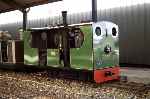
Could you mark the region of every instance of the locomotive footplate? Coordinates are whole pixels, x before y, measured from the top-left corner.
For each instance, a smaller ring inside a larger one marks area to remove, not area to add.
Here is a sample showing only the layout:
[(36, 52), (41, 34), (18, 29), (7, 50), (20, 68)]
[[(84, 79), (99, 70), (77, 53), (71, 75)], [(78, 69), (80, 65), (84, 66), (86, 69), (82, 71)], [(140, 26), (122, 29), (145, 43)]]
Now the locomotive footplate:
[(52, 68), (48, 70), (49, 77), (53, 77), (56, 78), (54, 77), (58, 78), (69, 79), (78, 80), (87, 81), (91, 81), (92, 83), (93, 79), (94, 75), (93, 77), (93, 71), (91, 70), (75, 69), (73, 68)]

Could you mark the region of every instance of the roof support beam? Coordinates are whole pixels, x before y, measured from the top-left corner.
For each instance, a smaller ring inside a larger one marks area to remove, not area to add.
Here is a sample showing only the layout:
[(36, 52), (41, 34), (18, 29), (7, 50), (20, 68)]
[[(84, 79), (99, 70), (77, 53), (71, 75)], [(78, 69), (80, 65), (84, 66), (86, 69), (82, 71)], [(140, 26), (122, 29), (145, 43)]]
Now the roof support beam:
[(27, 27), (27, 15), (30, 10), (30, 8), (25, 8), (27, 9), (22, 9), (21, 11), (23, 14), (23, 24), (22, 25), (23, 31), (26, 31)]
[(25, 9), (23, 12), (23, 31), (25, 31), (27, 27), (27, 11)]
[[(64, 34), (62, 36), (63, 42), (62, 46), (63, 44), (62, 49), (64, 50), (59, 50), (60, 56), (60, 64), (61, 62), (61, 56), (63, 56), (64, 67), (70, 68), (70, 47), (69, 38), (68, 40), (69, 36), (68, 31), (64, 31), (63, 29), (62, 33)], [(63, 24), (66, 28), (67, 24), (67, 11), (62, 11)]]
[(93, 22), (97, 22), (97, 0), (92, 0), (92, 20)]

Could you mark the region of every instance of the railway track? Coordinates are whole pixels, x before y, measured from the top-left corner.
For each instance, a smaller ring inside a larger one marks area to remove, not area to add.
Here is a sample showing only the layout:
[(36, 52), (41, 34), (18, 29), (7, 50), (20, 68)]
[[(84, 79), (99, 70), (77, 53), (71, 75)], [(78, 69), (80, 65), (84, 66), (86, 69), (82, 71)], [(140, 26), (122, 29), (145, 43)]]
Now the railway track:
[[(111, 87), (117, 88), (123, 90), (129, 91), (133, 93), (138, 97), (146, 97), (146, 95), (150, 94), (150, 84), (139, 83), (133, 82), (127, 82), (117, 81), (110, 83), (110, 82), (104, 85)], [(150, 97), (149, 98), (145, 98), (145, 99), (149, 99)]]
[[(79, 98), (77, 99), (84, 98), (92, 99), (95, 98), (99, 98), (106, 97), (102, 99), (107, 99), (116, 97), (116, 99), (127, 99), (127, 97), (131, 97), (128, 99), (149, 99), (150, 95), (150, 87), (147, 83), (147, 85), (140, 83), (131, 82), (113, 81), (102, 84), (98, 84), (94, 83), (81, 81), (75, 80), (65, 79), (49, 78), (47, 71), (37, 72), (29, 72), (31, 73), (26, 72), (22, 72), (4, 71), (0, 71), (0, 94), (2, 90), (2, 92), (5, 96), (4, 97), (18, 97), (22, 96), (22, 94), (18, 94), (18, 92), (22, 92), (24, 96), (25, 97), (29, 98), (30, 97), (35, 97), (40, 96), (38, 97), (46, 96), (50, 97), (52, 92), (55, 98), (55, 99), (59, 98), (64, 99), (68, 97), (71, 98)], [(11, 90), (15, 89), (14, 88), (18, 90), (17, 92), (9, 91)], [(9, 93), (8, 95), (8, 92), (13, 92), (12, 95)], [(58, 92), (62, 95), (57, 94)], [(122, 97), (124, 98), (119, 98)]]

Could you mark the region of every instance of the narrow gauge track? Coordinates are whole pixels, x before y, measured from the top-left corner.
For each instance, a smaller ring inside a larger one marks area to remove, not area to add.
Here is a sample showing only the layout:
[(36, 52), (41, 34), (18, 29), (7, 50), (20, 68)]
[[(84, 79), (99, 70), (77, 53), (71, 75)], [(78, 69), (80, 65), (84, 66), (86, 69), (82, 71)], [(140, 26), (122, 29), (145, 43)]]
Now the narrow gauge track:
[(135, 82), (130, 82), (126, 81), (128, 82), (117, 81), (111, 82), (113, 81), (106, 83), (105, 85), (110, 87), (114, 87), (119, 89), (128, 90), (132, 92), (137, 95), (142, 96), (144, 95), (148, 95), (150, 91), (150, 84), (139, 83)]
[[(13, 71), (18, 72), (28, 73), (32, 75), (33, 76), (38, 79), (38, 77), (50, 77), (48, 78), (52, 77), (57, 78), (64, 79), (65, 77), (62, 76), (61, 77), (57, 76), (54, 76), (57, 74), (58, 76), (59, 71), (63, 71), (61, 70), (65, 71), (63, 72), (64, 76), (66, 76), (65, 74), (68, 74), (72, 72), (75, 73), (74, 72), (78, 74), (78, 78), (80, 74), (81, 75), (83, 74), (84, 76), (88, 75), (92, 76), (91, 71), (85, 70), (66, 69), (62, 68), (58, 68), (47, 66), (39, 67), (41, 66), (36, 66), (30, 65), (32, 66), (24, 65), (19, 66), (21, 65), (0, 64), (0, 69), (5, 70)], [(149, 92), (150, 90), (150, 84), (146, 84), (133, 82), (116, 81), (112, 81), (101, 84), (97, 84), (92, 82), (92, 78), (91, 76), (89, 80), (83, 78), (85, 77), (80, 77), (79, 79), (74, 78), (76, 79), (74, 80), (80, 80), (86, 83), (88, 82), (86, 81), (90, 81), (88, 83), (93, 85), (93, 87), (97, 87), (101, 85), (105, 85), (111, 87), (119, 88), (120, 89), (131, 90), (135, 92), (136, 93), (141, 93), (141, 94), (145, 93), (145, 94)], [(66, 77), (68, 79), (71, 80), (73, 80), (74, 75), (66, 75), (68, 76), (73, 76), (71, 77)], [(53, 71), (50, 73), (48, 72)], [(69, 72), (70, 70), (71, 72)]]
[[(112, 81), (101, 84), (97, 84), (92, 82), (81, 81), (69, 79), (65, 80), (67, 79), (60, 78), (60, 80), (63, 82), (61, 83), (60, 82), (58, 79), (58, 83), (59, 84), (54, 85), (56, 84), (54, 83), (57, 83), (54, 79), (54, 82), (52, 77), (51, 79), (48, 75), (48, 72), (44, 70), (42, 71), (27, 72), (21, 71), (21, 72), (16, 71), (14, 72), (13, 70), (9, 72), (6, 70), (2, 70), (1, 75), (0, 73), (0, 78), (5, 80), (10, 79), (11, 79), (12, 82), (12, 80), (19, 82), (17, 81), (24, 83), (35, 83), (35, 85), (46, 86), (51, 88), (48, 82), (52, 80), (54, 88), (54, 89), (56, 88), (54, 87), (59, 88), (63, 90), (67, 90), (62, 87), (64, 86), (58, 85), (64, 83), (64, 84), (69, 86), (71, 82), (74, 82), (81, 84), (83, 88), (83, 86), (88, 86), (87, 88), (98, 89), (97, 91), (101, 89), (101, 88), (103, 89), (102, 87), (110, 88), (114, 88), (119, 89), (123, 92), (123, 91), (127, 92), (131, 93), (130, 92), (135, 94), (135, 96), (141, 97), (145, 97), (143, 98), (135, 98), (135, 97), (132, 99), (150, 99), (148, 98), (144, 98), (148, 96), (145, 96), (150, 93), (150, 85), (146, 84), (148, 85), (142, 83), (128, 82), (116, 81)], [(75, 93), (78, 94), (79, 94), (85, 97), (90, 97), (92, 96), (84, 93), (77, 92), (79, 93)], [(7, 80), (9, 81), (11, 80)], [(72, 94), (74, 94), (73, 92)], [(66, 84), (67, 83), (69, 84)]]

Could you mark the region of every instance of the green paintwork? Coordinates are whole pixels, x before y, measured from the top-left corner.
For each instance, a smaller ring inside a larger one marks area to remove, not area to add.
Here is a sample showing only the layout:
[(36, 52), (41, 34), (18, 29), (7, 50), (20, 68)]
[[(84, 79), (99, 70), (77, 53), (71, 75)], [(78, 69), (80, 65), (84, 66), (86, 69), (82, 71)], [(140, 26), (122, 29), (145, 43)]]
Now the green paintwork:
[[(96, 67), (96, 68), (100, 68), (109, 67), (115, 66), (119, 64), (119, 56), (118, 56), (116, 51), (115, 53), (115, 50), (119, 50), (118, 43), (118, 41), (116, 41), (112, 38), (113, 37), (109, 35), (107, 38), (104, 38), (99, 46), (96, 46), (98, 47), (94, 49), (94, 60), (95, 58), (94, 63)], [(112, 52), (108, 54), (105, 54), (104, 49), (104, 47), (108, 44), (111, 46), (112, 50)]]
[(47, 57), (48, 61), (47, 60), (48, 64), (47, 62), (48, 66), (52, 66), (57, 67), (59, 66), (59, 51), (56, 49), (48, 49), (48, 53)]
[(37, 49), (33, 48), (31, 48), (29, 41), (30, 43), (30, 32), (26, 31), (27, 32), (23, 32), (24, 48), (24, 63), (27, 64), (38, 65), (38, 63), (37, 56), (38, 58), (37, 53)]
[(91, 69), (89, 70), (93, 69), (92, 56), (92, 49), (93, 51), (92, 46), (92, 29), (91, 25), (87, 26), (82, 26), (80, 27), (82, 31), (84, 34), (84, 42), (81, 48), (73, 49), (71, 49), (71, 63), (73, 67), (74, 68), (87, 69)]
[[(118, 38), (115, 38), (110, 35), (110, 34), (106, 37), (104, 33), (102, 37), (102, 38), (98, 44), (94, 44), (94, 40), (93, 35), (94, 35), (92, 31), (92, 25), (88, 25), (84, 26), (80, 26), (81, 29), (84, 34), (84, 40), (83, 44), (81, 48), (74, 48), (70, 50), (71, 54), (70, 52), (71, 64), (72, 68), (81, 69), (85, 69), (92, 70), (93, 68), (93, 61), (94, 63), (94, 67), (95, 69), (99, 69), (107, 67), (111, 67), (114, 66), (119, 65), (119, 49)], [(24, 59), (25, 59), (24, 63), (27, 64), (32, 64), (36, 65), (38, 64), (38, 60), (37, 49), (33, 48), (30, 47), (29, 38), (30, 40), (30, 32), (24, 32)], [(57, 49), (48, 49), (48, 66), (52, 66), (59, 67), (59, 54)], [(108, 44), (111, 46), (112, 50), (112, 52), (108, 54), (105, 54), (104, 51), (104, 47)], [(94, 54), (94, 58), (93, 56)], [(27, 59), (28, 58), (30, 59)]]
[[(92, 30), (91, 26), (82, 26), (81, 28), (84, 34), (85, 38), (84, 37), (84, 42), (81, 48), (74, 48), (70, 50), (71, 54), (71, 64), (72, 68), (81, 69), (93, 69), (92, 58), (92, 35), (91, 30), (92, 32), (91, 28)], [(24, 63), (27, 64), (32, 64), (37, 65), (39, 61), (34, 58), (37, 57), (37, 49), (35, 48), (31, 48), (29, 44), (30, 34), (30, 32), (25, 32), (23, 33), (24, 35), (24, 60), (25, 58)], [(48, 49), (48, 59), (47, 57), (48, 61), (48, 66), (53, 66), (58, 67), (59, 65), (59, 54), (57, 49)], [(27, 56), (29, 57), (27, 60)]]
[[(112, 30), (111, 32), (112, 27), (116, 26), (114, 27), (118, 28), (117, 26), (112, 23), (106, 22), (101, 22), (103, 23), (98, 22), (99, 26), (104, 27), (100, 29), (104, 29), (100, 32), (102, 32), (101, 39), (99, 39), (99, 43), (94, 43), (94, 39), (96, 38), (93, 37), (94, 53), (94, 69), (98, 69), (110, 67), (117, 66), (119, 66), (119, 48), (118, 35), (114, 37), (113, 35), (112, 37)], [(111, 52), (107, 54), (104, 51), (104, 50), (107, 44), (108, 45), (111, 47)], [(108, 36), (106, 36), (106, 32), (105, 33), (106, 28), (110, 30), (108, 32), (107, 30)], [(93, 32), (93, 36), (94, 34), (96, 32)], [(96, 28), (98, 26), (98, 25), (97, 24)]]
[[(91, 25), (87, 26), (82, 26), (80, 27), (82, 31), (84, 34), (84, 42), (81, 48), (74, 48), (69, 51), (71, 52), (70, 54), (71, 56), (70, 55), (71, 61), (71, 66), (72, 68), (81, 69), (86, 69), (91, 70), (93, 69), (92, 58), (92, 32), (91, 34), (92, 29)], [(52, 49), (49, 49), (48, 52), (48, 64), (49, 66), (52, 65), (56, 67), (57, 66), (59, 66), (59, 62), (58, 64), (59, 59), (59, 55), (58, 50), (54, 49), (56, 50)]]

